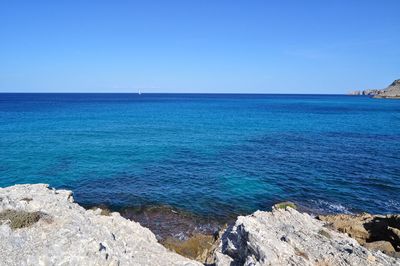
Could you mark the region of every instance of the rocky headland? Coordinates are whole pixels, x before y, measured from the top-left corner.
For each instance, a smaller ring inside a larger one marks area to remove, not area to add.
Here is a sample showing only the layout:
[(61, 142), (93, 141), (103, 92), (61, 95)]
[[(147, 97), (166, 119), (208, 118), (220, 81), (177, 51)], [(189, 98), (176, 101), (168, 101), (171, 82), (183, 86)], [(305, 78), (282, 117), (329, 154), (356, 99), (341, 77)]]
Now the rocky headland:
[[(248, 216), (239, 216), (235, 223), (211, 238), (198, 235), (186, 241), (187, 246), (171, 243), (165, 247), (159, 243), (153, 233), (136, 222), (121, 217), (119, 213), (95, 209), (87, 210), (75, 203), (71, 191), (49, 189), (46, 184), (18, 185), (0, 189), (0, 265), (204, 265), (375, 265), (400, 265), (400, 261), (397, 257), (399, 249), (399, 216), (348, 216), (342, 215), (313, 217), (308, 214), (298, 212), (292, 203), (276, 205), (271, 212), (258, 211)], [(178, 249), (184, 255), (186, 251), (200, 250), (191, 256), (198, 260), (186, 258), (172, 251)], [(204, 244), (203, 250), (198, 248), (200, 242)]]
[(400, 79), (393, 81), (387, 88), (383, 89), (375, 89), (363, 90), (353, 91), (348, 94), (352, 95), (365, 95), (372, 96), (375, 98), (385, 98), (400, 99)]

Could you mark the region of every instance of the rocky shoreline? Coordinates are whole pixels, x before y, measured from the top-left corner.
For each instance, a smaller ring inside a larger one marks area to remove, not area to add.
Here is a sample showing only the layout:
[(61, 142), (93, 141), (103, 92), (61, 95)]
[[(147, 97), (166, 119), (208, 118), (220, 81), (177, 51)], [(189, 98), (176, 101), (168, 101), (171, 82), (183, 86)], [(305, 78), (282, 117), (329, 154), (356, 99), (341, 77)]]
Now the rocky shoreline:
[(400, 79), (393, 81), (387, 88), (383, 89), (375, 89), (361, 90), (353, 91), (348, 94), (352, 95), (360, 95), (371, 96), (374, 98), (381, 98), (396, 99), (400, 99)]
[(317, 218), (327, 223), (329, 227), (337, 231), (348, 234), (348, 235), (357, 240), (358, 243), (371, 250), (379, 250), (388, 255), (398, 258), (400, 258), (400, 215), (373, 215), (366, 213), (352, 215), (340, 214), (336, 215), (318, 216)]
[[(239, 216), (235, 223), (213, 236), (199, 234), (184, 241), (185, 245), (169, 243), (160, 244), (153, 232), (138, 223), (124, 218), (118, 213), (95, 209), (87, 210), (75, 203), (71, 191), (50, 189), (44, 183), (33, 185), (18, 185), (0, 189), (0, 264), (9, 265), (392, 265), (400, 265), (399, 252), (400, 216), (344, 215), (334, 215), (315, 217), (296, 211), (294, 205), (284, 204), (275, 206), (271, 212), (258, 211), (248, 216)], [(196, 260), (182, 256), (171, 250), (184, 254), (189, 251)]]

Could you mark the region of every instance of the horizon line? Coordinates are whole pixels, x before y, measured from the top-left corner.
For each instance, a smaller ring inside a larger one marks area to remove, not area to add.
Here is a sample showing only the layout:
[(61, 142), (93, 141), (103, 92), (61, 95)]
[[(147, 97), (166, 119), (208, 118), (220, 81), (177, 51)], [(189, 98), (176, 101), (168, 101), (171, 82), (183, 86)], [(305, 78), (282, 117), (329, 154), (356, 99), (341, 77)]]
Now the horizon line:
[(351, 95), (346, 93), (272, 93), (244, 92), (141, 92), (140, 94), (137, 92), (0, 92), (0, 94), (131, 94), (135, 95), (152, 94), (226, 94), (249, 95), (348, 95), (352, 96)]

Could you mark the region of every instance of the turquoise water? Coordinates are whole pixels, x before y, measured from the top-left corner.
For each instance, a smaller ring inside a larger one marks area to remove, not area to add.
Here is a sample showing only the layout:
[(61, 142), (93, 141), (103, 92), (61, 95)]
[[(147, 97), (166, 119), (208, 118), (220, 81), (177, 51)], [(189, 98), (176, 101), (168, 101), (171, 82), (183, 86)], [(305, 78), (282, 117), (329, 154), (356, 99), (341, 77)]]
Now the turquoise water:
[(153, 205), (168, 205), (203, 216), (218, 217), (230, 217), (238, 214), (249, 213), (257, 209), (267, 209), (277, 201), (292, 200), (314, 211), (391, 213), (400, 211), (400, 101), (371, 99), (366, 97), (307, 95), (221, 95), (187, 94), (0, 94), (0, 187), (21, 183), (49, 183), (52, 187), (73, 189), (76, 201), (86, 206), (104, 204), (117, 208)]

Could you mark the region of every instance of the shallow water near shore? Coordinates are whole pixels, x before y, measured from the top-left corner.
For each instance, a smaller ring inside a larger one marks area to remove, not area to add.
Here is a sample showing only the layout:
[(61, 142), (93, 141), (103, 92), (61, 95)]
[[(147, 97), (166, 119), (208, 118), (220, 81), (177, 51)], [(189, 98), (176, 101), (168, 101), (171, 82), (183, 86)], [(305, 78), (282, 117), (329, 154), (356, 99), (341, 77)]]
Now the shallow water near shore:
[(233, 221), (233, 219), (223, 221), (214, 219), (209, 219), (190, 213), (181, 211), (168, 206), (146, 206), (148, 207), (136, 208), (126, 208), (119, 210), (120, 214), (124, 217), (139, 223), (143, 226), (150, 229), (156, 236), (159, 241), (164, 241), (170, 238), (176, 239), (182, 241), (188, 240), (192, 236), (197, 234), (206, 235), (214, 235), (223, 227), (224, 223), (229, 223)]
[(345, 212), (400, 213), (400, 101), (333, 95), (281, 95), (137, 94), (0, 94), (0, 186), (8, 186), (18, 183), (48, 183), (53, 187), (71, 189), (78, 203), (88, 206), (105, 205), (119, 208), (167, 205), (205, 219), (227, 220), (239, 214), (248, 214), (258, 209), (267, 210), (278, 201), (291, 200), (315, 212)]

